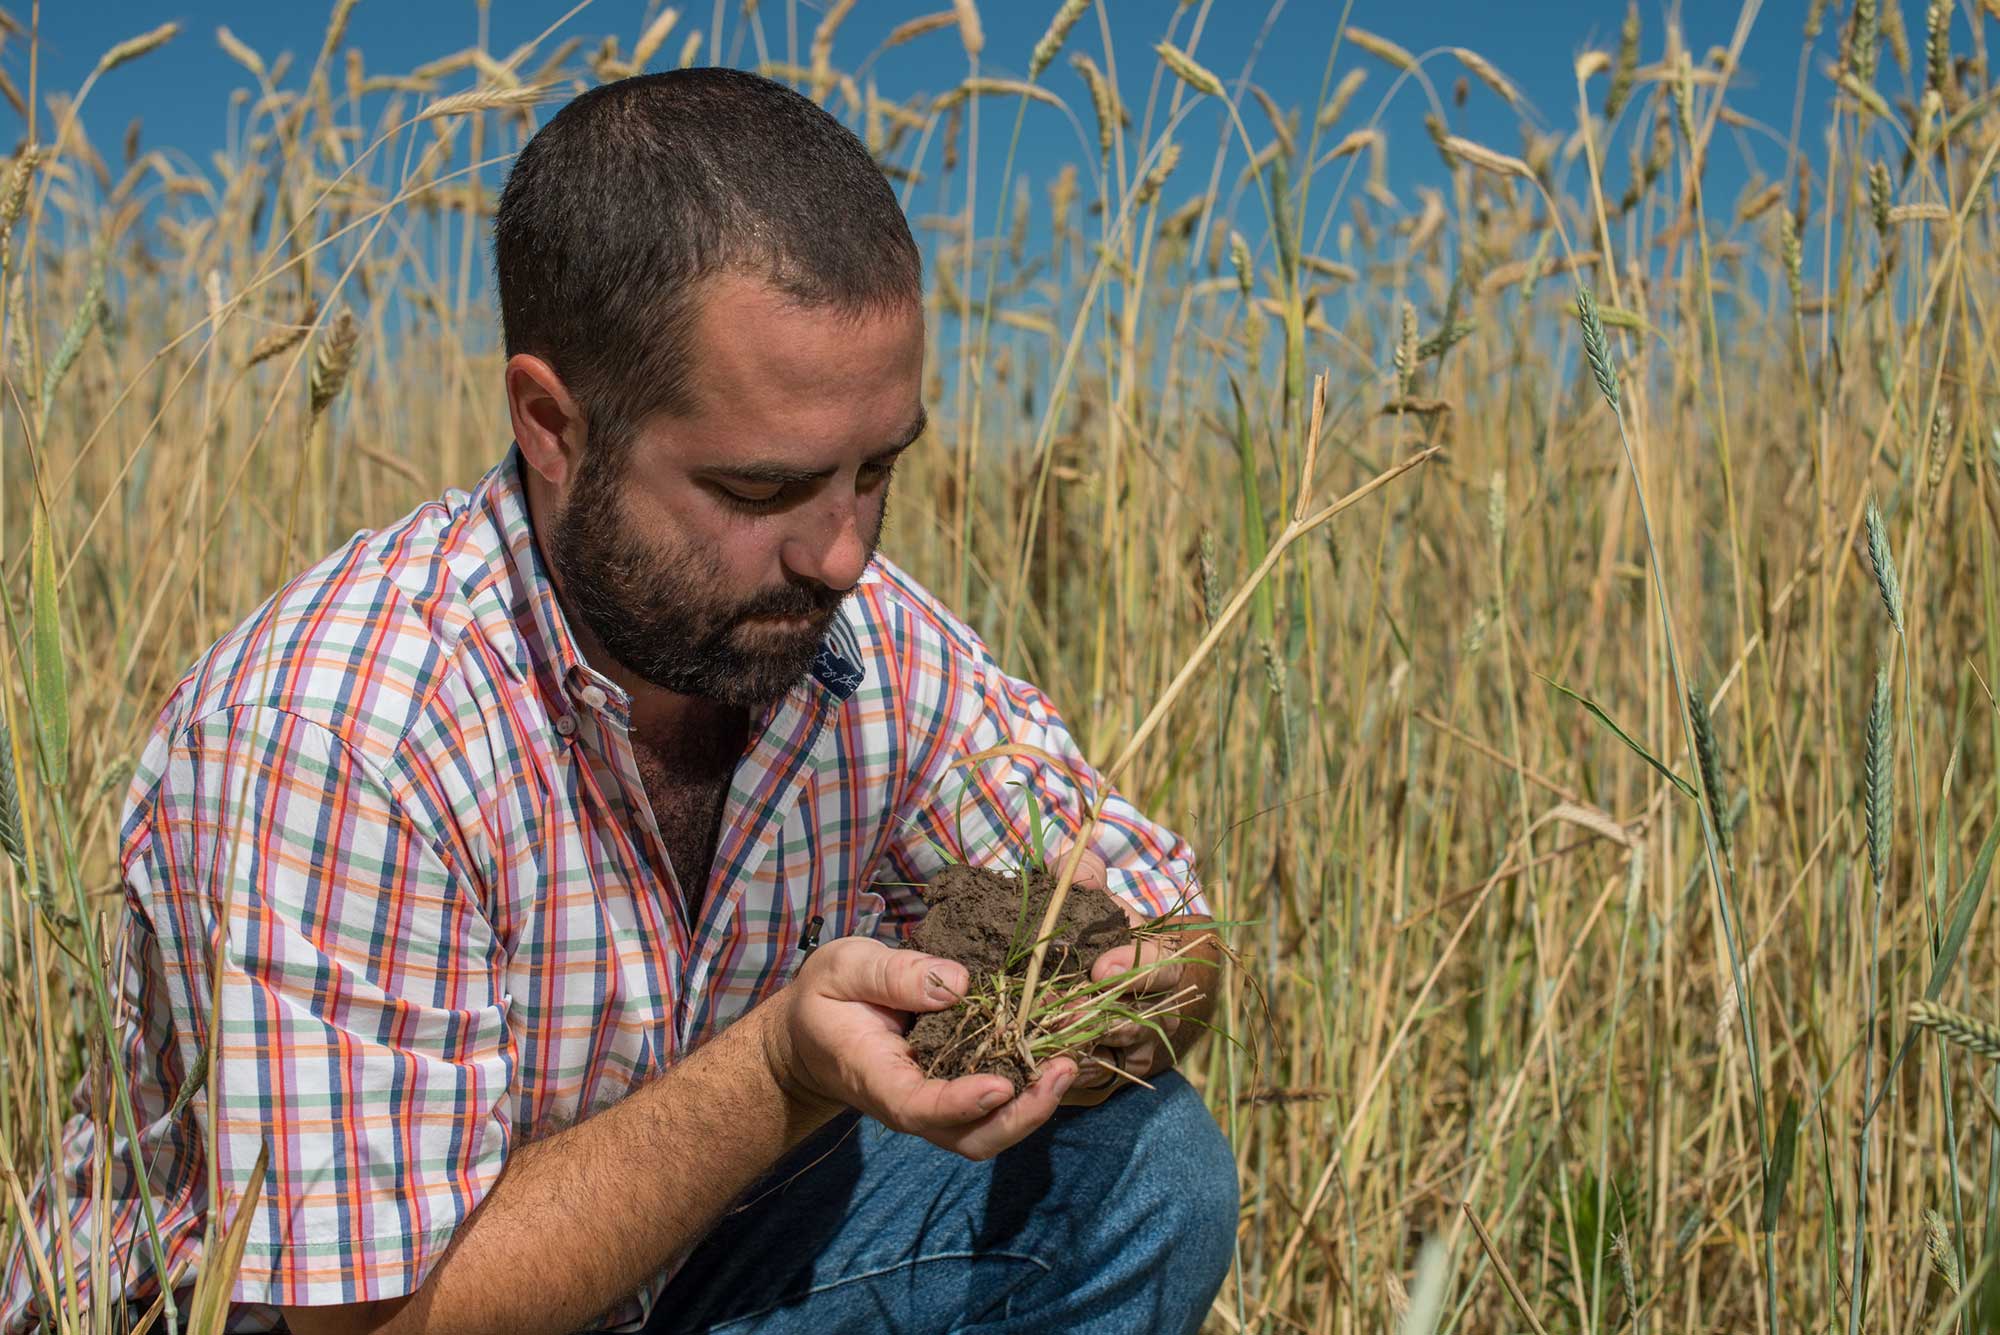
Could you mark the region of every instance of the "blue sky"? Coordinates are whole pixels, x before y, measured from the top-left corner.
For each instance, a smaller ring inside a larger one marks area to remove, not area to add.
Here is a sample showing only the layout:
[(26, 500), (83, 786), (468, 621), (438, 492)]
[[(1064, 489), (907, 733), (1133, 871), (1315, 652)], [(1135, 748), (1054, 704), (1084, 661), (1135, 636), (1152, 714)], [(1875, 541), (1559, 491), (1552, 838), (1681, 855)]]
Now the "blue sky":
[[(41, 9), (43, 87), (77, 87), (105, 46), (172, 18), (185, 24), (183, 34), (166, 49), (115, 72), (92, 93), (87, 118), (100, 143), (113, 143), (133, 117), (143, 118), (146, 143), (187, 148), (199, 160), (222, 145), (227, 93), (246, 78), (215, 43), (214, 29), (222, 23), (269, 58), (287, 47), (308, 61), (317, 46), (329, 4), (311, 0), (247, 3), (242, 0), (44, 0)], [(1548, 128), (1574, 125), (1572, 60), (1584, 46), (1614, 47), (1624, 5), (1610, 0), (1476, 0), (1354, 0), (1352, 21), (1417, 51), (1444, 44), (1467, 45), (1496, 63), (1521, 86)], [(405, 69), (471, 42), (479, 29), (474, 0), (360, 0), (351, 20), (350, 41), (363, 47), (373, 72)], [(1284, 105), (1314, 103), (1341, 6), (1328, 0), (1286, 0), (1272, 23), (1253, 76)], [(1784, 128), (1789, 126), (1805, 0), (1778, 0), (1764, 6), (1754, 26), (1732, 105)], [(1019, 73), (1058, 0), (989, 0), (984, 6), (988, 73)], [(1154, 42), (1173, 13), (1172, 0), (1106, 0), (1129, 100), (1141, 98)], [(1240, 71), (1271, 11), (1261, 0), (1217, 0), (1200, 45), (1201, 58), (1228, 81)], [(947, 30), (889, 54), (879, 65), (884, 93), (945, 88), (965, 71), (955, 37)], [(836, 61), (854, 59), (900, 20), (948, 6), (948, 0), (861, 0), (842, 30)], [(489, 45), (502, 53), (556, 21), (569, 6), (549, 0), (492, 0)], [(653, 7), (647, 0), (594, 0), (563, 29), (589, 35), (617, 33), (628, 47)], [(1680, 17), (1696, 54), (1729, 41), (1739, 6), (1717, 0), (1682, 0)], [(1453, 127), (1485, 134), (1500, 148), (1518, 148), (1517, 118), (1477, 86)], [(1032, 137), (1023, 163), (1034, 176), (1039, 147), (1072, 156), (1075, 138), (1052, 112), (1046, 135)], [(673, 60), (687, 31), (710, 27), (711, 4), (688, 0), (662, 60)], [(1390, 82), (1387, 70), (1359, 51), (1343, 54), (1338, 67), (1370, 66), (1370, 81), (1356, 107), (1371, 107)], [(1648, 57), (1658, 55), (1667, 6), (1652, 0), (1642, 4)], [(772, 46), (785, 43), (786, 0), (765, 0), (760, 7)], [(1422, 111), (1414, 90), (1402, 93), (1390, 119), (1392, 144), (1404, 123)], [(1076, 75), (1060, 62), (1044, 79), (1077, 102), (1086, 102)], [(808, 41), (821, 5), (794, 0), (800, 48)], [(3, 58), (17, 85), (26, 86), (26, 51), (10, 42)], [(1102, 42), (1088, 20), (1072, 44), (1099, 54)], [(1434, 66), (1445, 90), (1461, 71), (1448, 59)], [(6, 141), (18, 136), (18, 118), (0, 106)], [(8, 7), (25, 24), (33, 0), (11, 0)], [(1831, 30), (1820, 38), (1821, 58), (1833, 48)], [(1884, 87), (1900, 78), (1884, 58)], [(1920, 38), (1920, 6), (1912, 6), (1913, 32)], [(1809, 80), (1815, 96), (1824, 96), (1824, 79)], [(1961, 14), (1956, 35), (1962, 49), (1967, 31)]]
[[(316, 52), (331, 0), (164, 0), (43, 0), (39, 78), (44, 89), (74, 89), (109, 44), (175, 18), (185, 27), (168, 47), (113, 72), (92, 92), (85, 114), (93, 138), (109, 157), (131, 119), (141, 118), (144, 145), (182, 149), (181, 163), (205, 168), (224, 141), (229, 92), (249, 79), (216, 43), (220, 23), (271, 59), (288, 48), (303, 66)], [(1522, 89), (1541, 128), (1566, 132), (1575, 126), (1573, 60), (1585, 48), (1615, 49), (1624, 1), (1354, 0), (1351, 21), (1418, 52), (1453, 44), (1472, 48), (1503, 69)], [(1253, 78), (1287, 108), (1316, 105), (1342, 6), (1331, 0), (1214, 0), (1196, 54), (1232, 85), (1257, 47)], [(1775, 137), (1724, 129), (1710, 156), (1710, 213), (1722, 218), (1752, 170), (1781, 175), (1796, 89), (1806, 0), (1772, 0), (1756, 17), (1729, 103), (1776, 129)], [(473, 42), (481, 20), (474, 0), (358, 0), (347, 39), (365, 52), (370, 73), (400, 72)], [(1126, 99), (1138, 115), (1156, 60), (1151, 48), (1177, 12), (1173, 0), (1104, 0)], [(885, 55), (876, 67), (880, 88), (891, 97), (949, 88), (967, 72), (957, 36), (945, 29)], [(1422, 92), (1406, 82), (1386, 112), (1392, 185), (1409, 205), (1412, 184), (1444, 185), (1445, 173), (1424, 139)], [(985, 74), (1020, 75), (1058, 0), (985, 0)], [(834, 64), (850, 67), (900, 21), (949, 6), (950, 0), (860, 0), (840, 32)], [(1090, 156), (1058, 112), (1032, 106), (1018, 169), (1040, 191), (1058, 165)], [(1451, 129), (1507, 152), (1520, 151), (1522, 117), (1474, 81), (1466, 105), (1450, 111)], [(569, 5), (551, 0), (491, 0), (487, 46), (502, 54), (558, 21)], [(559, 31), (593, 38), (615, 32), (627, 50), (660, 0), (592, 0)], [(1683, 0), (1676, 9), (1695, 56), (1729, 42), (1740, 7), (1720, 0)], [(1015, 110), (1009, 102), (989, 102), (983, 129), (980, 229), (989, 232), (998, 170)], [(823, 6), (816, 0), (764, 0), (760, 8), (773, 55), (784, 54), (790, 13), (800, 61)], [(1190, 155), (1167, 194), (1201, 187), (1223, 123), (1208, 106), (1181, 134)], [(1844, 3), (1836, 2), (1806, 78), (1808, 151), (1825, 116), (1828, 85), (1820, 69), (1833, 54)], [(1349, 46), (1340, 52), (1334, 76), (1360, 66), (1369, 76), (1342, 127), (1363, 123), (1395, 77), (1379, 60)], [(712, 25), (712, 0), (683, 0), (681, 21), (653, 67), (674, 64), (687, 33)], [(1091, 123), (1083, 83), (1063, 59), (1042, 77)], [(1644, 60), (1660, 57), (1670, 5), (1643, 0)], [(27, 87), (27, 46), (14, 40), (0, 56), (17, 86)], [(1448, 56), (1426, 65), (1445, 97), (1463, 71)], [(1103, 59), (1103, 36), (1088, 18), (1069, 45)], [(1877, 83), (1892, 99), (1904, 91), (1903, 77), (1885, 50)], [(19, 138), (19, 119), (0, 104), (0, 148)], [(1621, 189), (1627, 173), (1622, 149), (1606, 163), (1609, 188)], [(1921, 62), (1921, 0), (1908, 0), (1909, 28)], [(1269, 137), (1262, 114), (1246, 101), (1244, 116), (1259, 143)], [(940, 201), (920, 194), (909, 201), (912, 215), (939, 210)], [(1953, 33), (1955, 50), (1969, 43), (1963, 3)], [(25, 25), (34, 0), (4, 0)], [(1224, 188), (1242, 166), (1242, 151), (1233, 147)], [(1601, 105), (1605, 80), (1592, 83), (1592, 105)], [(471, 83), (462, 72), (446, 91)]]

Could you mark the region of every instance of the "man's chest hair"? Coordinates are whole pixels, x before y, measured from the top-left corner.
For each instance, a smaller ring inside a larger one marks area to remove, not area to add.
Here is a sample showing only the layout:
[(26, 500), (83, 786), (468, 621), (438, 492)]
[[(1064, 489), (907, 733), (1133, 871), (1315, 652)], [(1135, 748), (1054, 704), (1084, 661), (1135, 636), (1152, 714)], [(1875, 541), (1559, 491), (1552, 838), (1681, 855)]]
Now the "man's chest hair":
[(643, 788), (683, 893), (698, 901), (714, 855), (731, 778), (742, 747), (741, 730), (722, 726), (705, 735), (688, 737), (658, 745), (634, 740), (634, 755)]

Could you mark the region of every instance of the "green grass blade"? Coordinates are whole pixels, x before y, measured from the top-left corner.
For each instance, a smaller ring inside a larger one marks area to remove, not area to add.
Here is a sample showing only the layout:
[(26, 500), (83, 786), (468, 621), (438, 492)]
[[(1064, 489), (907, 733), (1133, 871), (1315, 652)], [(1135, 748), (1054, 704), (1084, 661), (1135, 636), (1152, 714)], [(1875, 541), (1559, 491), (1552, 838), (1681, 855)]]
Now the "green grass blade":
[(1539, 678), (1562, 694), (1579, 703), (1613, 733), (1630, 749), (1671, 782), (1690, 799), (1699, 802), (1700, 795), (1691, 783), (1673, 771), (1662, 761), (1647, 750), (1624, 730), (1595, 702), (1546, 676), (1536, 673)]
[[(1253, 571), (1264, 560), (1268, 547), (1268, 533), (1258, 480), (1258, 463), (1253, 443), (1249, 415), (1240, 387), (1232, 375), (1229, 382), (1235, 410), (1235, 444), (1237, 449), (1244, 518), (1244, 539), (1248, 564)], [(1269, 580), (1253, 591), (1251, 607), (1256, 641), (1271, 643), (1274, 633), (1274, 613)]]
[(33, 524), (31, 559), (33, 635), (33, 703), (40, 731), (40, 746), (45, 779), (52, 788), (61, 788), (66, 783), (69, 736), (69, 718), (64, 660), (60, 636), (60, 617), (52, 546), (46, 514), (38, 507)]

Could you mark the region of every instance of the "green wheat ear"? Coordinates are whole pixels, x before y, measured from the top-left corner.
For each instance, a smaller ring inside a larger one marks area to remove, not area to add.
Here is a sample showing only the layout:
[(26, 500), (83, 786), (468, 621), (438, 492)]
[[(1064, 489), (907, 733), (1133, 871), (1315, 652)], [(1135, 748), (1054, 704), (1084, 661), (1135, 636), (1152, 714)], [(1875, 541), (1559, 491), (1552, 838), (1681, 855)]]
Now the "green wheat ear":
[(1951, 1292), (1955, 1294), (1962, 1288), (1955, 1254), (1952, 1249), (1948, 1228), (1941, 1213), (1934, 1207), (1925, 1210), (1926, 1248), (1931, 1264)]
[(0, 718), (0, 847), (25, 875), (25, 846), (11, 734), (4, 718)]
[(1576, 305), (1581, 325), (1584, 350), (1597, 384), (1606, 402), (1616, 412), (1620, 406), (1619, 393), (1613, 372), (1605, 329), (1592, 290), (1586, 286), (1579, 286)]
[(1913, 1004), (1909, 1013), (1910, 1022), (1916, 1027), (1928, 1029), (1975, 1054), (2000, 1061), (2000, 1027), (1932, 1001), (1920, 1001)]
[(1873, 881), (1879, 892), (1887, 877), (1890, 835), (1893, 818), (1893, 780), (1891, 750), (1892, 719), (1887, 669), (1878, 669), (1874, 695), (1867, 722), (1867, 747), (1864, 765), (1868, 854)]
[(1865, 513), (1866, 541), (1871, 564), (1875, 574), (1878, 591), (1897, 635), (1904, 633), (1903, 606), (1896, 569), (1885, 526), (1875, 501), (1870, 498)]
[(1733, 868), (1733, 849), (1732, 828), (1725, 818), (1721, 788), (1720, 757), (1712, 720), (1704, 697), (1699, 690), (1689, 689), (1688, 702), (1703, 790), (1719, 847), (1726, 863)]

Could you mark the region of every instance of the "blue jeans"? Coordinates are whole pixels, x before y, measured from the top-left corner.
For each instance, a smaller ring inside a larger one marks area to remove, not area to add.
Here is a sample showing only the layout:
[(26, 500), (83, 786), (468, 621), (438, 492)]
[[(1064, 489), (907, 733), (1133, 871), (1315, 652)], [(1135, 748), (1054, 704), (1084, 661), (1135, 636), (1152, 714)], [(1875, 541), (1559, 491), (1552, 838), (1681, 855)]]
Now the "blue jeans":
[(851, 1113), (842, 1115), (792, 1153), (705, 1237), (661, 1296), (647, 1330), (661, 1335), (1004, 1335), (1057, 1332), (1097, 1335), (1195, 1335), (1227, 1272), (1233, 1253), (1238, 1201), (1234, 1156), (1213, 1117), (1184, 1078), (1169, 1072), (1152, 1090), (1128, 1087), (1093, 1109), (1060, 1109), (1042, 1128), (990, 1162), (976, 1163)]

